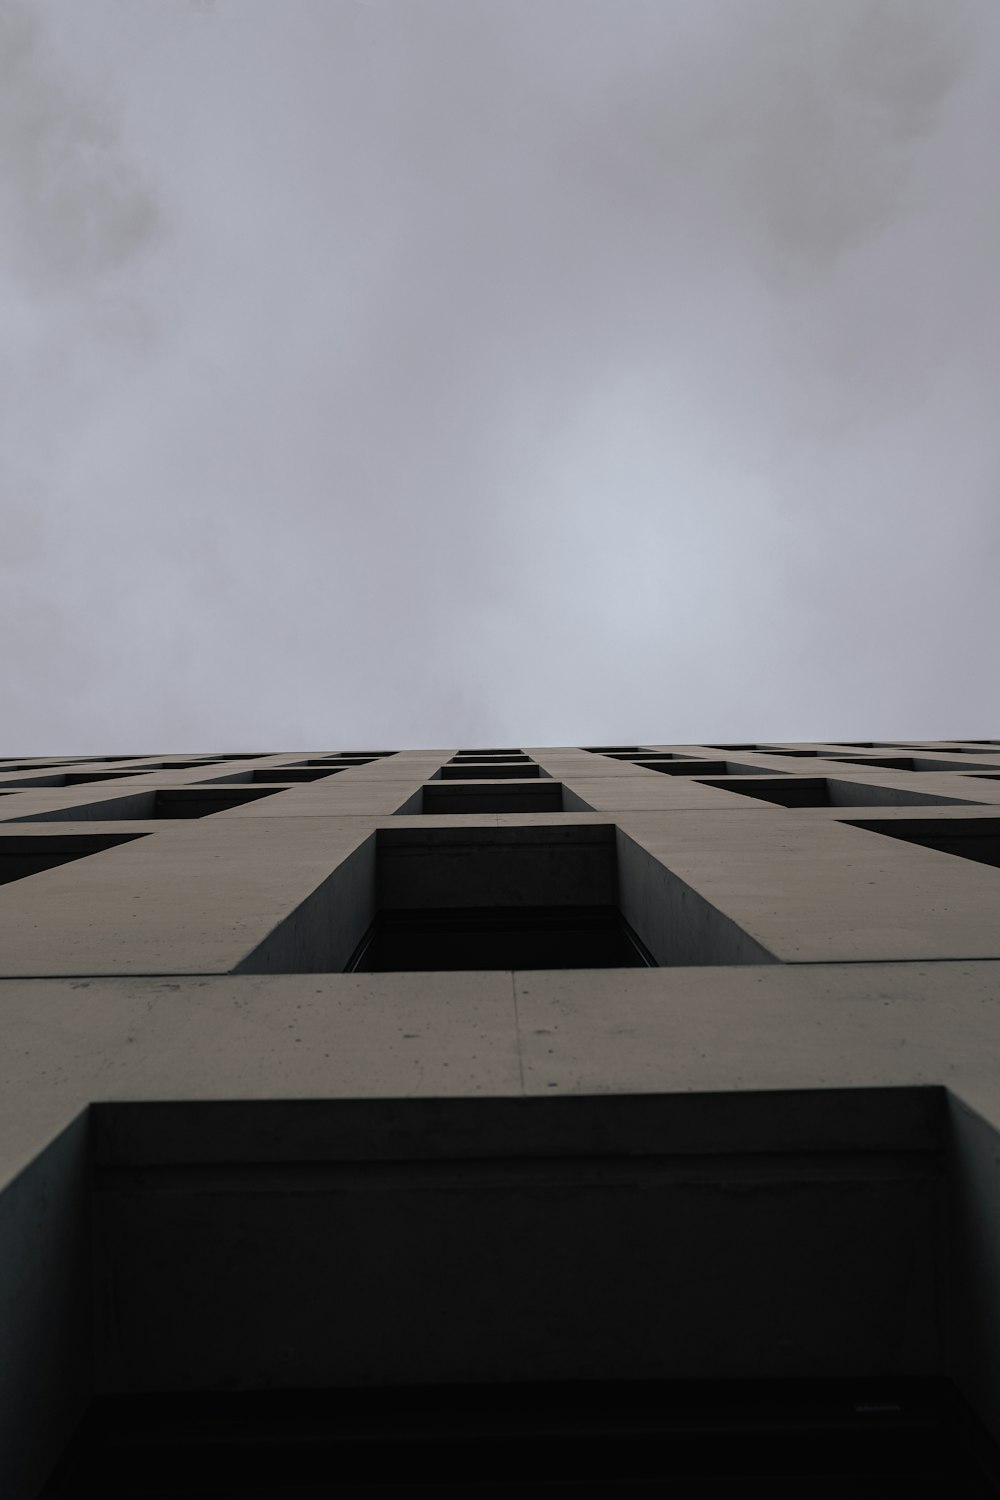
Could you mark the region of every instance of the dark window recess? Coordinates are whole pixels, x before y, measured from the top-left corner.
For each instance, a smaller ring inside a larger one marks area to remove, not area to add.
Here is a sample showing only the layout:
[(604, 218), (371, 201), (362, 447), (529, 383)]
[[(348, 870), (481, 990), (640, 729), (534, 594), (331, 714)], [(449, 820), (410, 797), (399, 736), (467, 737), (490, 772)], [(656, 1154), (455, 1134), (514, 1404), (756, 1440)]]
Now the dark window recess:
[(741, 776), (737, 782), (718, 780), (706, 780), (704, 784), (722, 790), (791, 808), (798, 807), (821, 807), (834, 805), (825, 779), (802, 776), (784, 776), (780, 778), (756, 778)]
[(988, 1433), (951, 1384), (941, 1379), (870, 1379), (661, 1382), (639, 1381), (400, 1387), (361, 1390), (103, 1395), (95, 1397), (40, 1500), (70, 1500), (88, 1492), (108, 1497), (188, 1494), (234, 1496), (433, 1494), (514, 1497), (529, 1489), (544, 1495), (696, 1495), (708, 1500), (759, 1492), (781, 1499), (870, 1497), (874, 1500), (983, 1500), (996, 1494), (998, 1453)]
[(331, 771), (369, 764), (379, 757), (370, 756), (366, 757), (331, 756), (327, 758), (317, 758), (309, 759), (299, 764), (305, 767), (326, 767)]
[(827, 777), (785, 775), (769, 777), (742, 776), (733, 780), (707, 780), (702, 784), (790, 808), (941, 805), (969, 804), (973, 799), (940, 797), (930, 793)]
[(602, 907), (513, 907), (380, 911), (346, 969), (359, 972), (628, 967), (652, 966), (655, 962), (614, 906)]
[[(171, 771), (207, 768), (223, 762), (216, 758), (199, 759), (162, 762), (162, 769)], [(143, 767), (135, 768), (136, 772), (152, 769), (152, 767)]]
[(53, 837), (43, 835), (26, 837), (0, 835), (0, 886), (133, 841), (143, 835), (108, 835), (104, 836), (72, 835)]
[(224, 788), (214, 785), (142, 790), (126, 795), (110, 797), (105, 801), (48, 810), (18, 818), (12, 818), (7, 826), (20, 822), (63, 821), (95, 821), (112, 822), (132, 820), (142, 821), (165, 818), (196, 818), (226, 811), (278, 793), (268, 788)]
[(607, 747), (582, 747), (586, 753), (600, 754), (605, 755), (612, 755), (618, 753), (632, 753), (637, 754), (646, 753), (643, 747), (635, 746), (611, 746)]
[(434, 815), (510, 813), (557, 813), (563, 811), (562, 784), (549, 779), (540, 779), (536, 781), (499, 783), (452, 783), (432, 782), (423, 786), (421, 813)]
[(306, 760), (297, 760), (296, 764), (305, 766), (314, 765), (325, 765), (333, 771), (346, 771), (349, 765), (370, 765), (376, 756), (343, 756), (343, 754), (332, 754), (324, 759)]
[(617, 842), (613, 825), (537, 825), (493, 828), (457, 827), (378, 831), (374, 906), (345, 967), (362, 971), (635, 967), (654, 962), (624, 920), (618, 903)]
[[(83, 785), (105, 781), (123, 779), (138, 775), (143, 775), (161, 768), (151, 767), (143, 766), (125, 770), (112, 772), (102, 771), (68, 773), (63, 778), (63, 785), (69, 786), (76, 785)], [(178, 769), (172, 766), (164, 769)]]
[(463, 759), (474, 760), (482, 760), (490, 756), (495, 756), (495, 754), (522, 754), (526, 752), (522, 750), (456, 750), (453, 759), (458, 759), (461, 755)]
[(665, 774), (683, 776), (725, 775), (727, 771), (727, 763), (723, 761), (697, 760), (679, 760), (663, 761), (651, 758), (638, 760), (633, 763), (640, 767)]
[(830, 759), (838, 760), (845, 764), (852, 765), (870, 766), (878, 769), (911, 771), (922, 768), (915, 765), (913, 756), (888, 756), (882, 757), (852, 756), (846, 757), (834, 755)]
[(648, 751), (630, 751), (610, 753), (607, 757), (624, 762), (631, 762), (688, 760), (692, 757), (668, 752)]
[(857, 756), (843, 757), (839, 756), (829, 757), (845, 764), (853, 764), (887, 770), (900, 770), (920, 772), (941, 772), (964, 773), (979, 770), (987, 771), (993, 768), (987, 763), (971, 762), (963, 762), (959, 760), (944, 760), (928, 755), (916, 756), (866, 757)]
[(920, 819), (865, 821), (852, 820), (844, 825), (860, 828), (929, 849), (1000, 868), (1000, 817), (985, 819)]
[(261, 789), (241, 789), (237, 791), (223, 791), (216, 787), (185, 787), (157, 790), (154, 794), (153, 818), (190, 818), (206, 816), (218, 812), (222, 812), (251, 803), (274, 793)]
[(499, 778), (538, 778), (541, 769), (533, 762), (461, 762), (444, 764), (439, 772), (442, 780), (487, 780)]
[(0, 763), (0, 774), (31, 771), (38, 772), (64, 768), (67, 764), (71, 764), (75, 762), (63, 761), (43, 762), (29, 764), (16, 762), (6, 763)]
[(144, 762), (149, 758), (137, 753), (130, 755), (95, 756), (84, 756), (66, 757), (52, 764), (71, 765), (100, 765), (125, 762)]
[(530, 757), (518, 754), (512, 755), (498, 755), (482, 756), (475, 758), (463, 756), (453, 757), (449, 764), (457, 765), (470, 764), (493, 765), (522, 764), (534, 764)]
[(295, 766), (285, 767), (257, 768), (250, 773), (253, 782), (274, 783), (299, 782), (306, 783), (322, 779), (335, 774), (345, 768), (341, 766), (329, 765), (324, 767), (306, 768)]
[(21, 788), (28, 789), (32, 787), (50, 788), (97, 783), (127, 778), (159, 767), (142, 767), (134, 770), (113, 772), (101, 771), (62, 773), (48, 773), (36, 776), (26, 776), (7, 782), (0, 782), (0, 786), (6, 786), (15, 790)]

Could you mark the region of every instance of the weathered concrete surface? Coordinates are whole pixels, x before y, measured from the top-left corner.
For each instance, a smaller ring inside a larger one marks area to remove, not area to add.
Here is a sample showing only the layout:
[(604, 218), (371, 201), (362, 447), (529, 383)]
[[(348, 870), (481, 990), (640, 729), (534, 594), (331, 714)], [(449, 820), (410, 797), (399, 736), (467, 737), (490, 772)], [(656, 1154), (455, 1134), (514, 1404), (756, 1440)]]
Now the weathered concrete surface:
[(789, 962), (978, 958), (1000, 958), (1000, 870), (829, 821), (807, 820), (810, 810), (774, 809), (774, 816), (745, 816), (707, 810), (699, 816), (626, 814), (617, 819), (622, 832), (738, 925), (779, 960)]
[(357, 818), (239, 819), (217, 814), (208, 840), (200, 828), (208, 819), (175, 822), (164, 836), (158, 833), (111, 851), (113, 861), (99, 854), (0, 888), (0, 972), (7, 976), (60, 973), (70, 975), (204, 973), (229, 972), (371, 835), (369, 827)]
[[(783, 808), (721, 789), (570, 748), (529, 752), (567, 791), (567, 813), (398, 815), (455, 751), (430, 749), (377, 760), (229, 811), (191, 820), (114, 818), (123, 798), (163, 786), (254, 784), (225, 778), (301, 765), (325, 752), (288, 753), (170, 769), (167, 757), (134, 757), (135, 779), (9, 792), (0, 797), (0, 842), (117, 831), (142, 838), (0, 886), (0, 1370), (0, 1487), (15, 1500), (29, 1500), (90, 1388), (92, 1358), (108, 1383), (141, 1388), (157, 1381), (481, 1378), (559, 1372), (798, 1373), (892, 1369), (951, 1372), (988, 1422), (1000, 1408), (1000, 869), (849, 826), (854, 821), (1000, 819), (1000, 783), (966, 774), (973, 764), (1000, 765), (1000, 748), (953, 742), (897, 749), (956, 769), (899, 771), (842, 762), (848, 746), (646, 747), (771, 775), (834, 777), (866, 794), (956, 798), (952, 805)], [(616, 829), (619, 905), (669, 968), (359, 975), (332, 972), (376, 907), (378, 832)], [(99, 1284), (113, 1287), (121, 1317), (91, 1319), (90, 1214), (98, 1204)], [(281, 1103), (344, 1108), (309, 1128), (267, 1113)], [(99, 1111), (158, 1103), (165, 1114), (114, 1118)], [(661, 1113), (626, 1130), (622, 1119), (649, 1103)], [(21, 821), (85, 805), (96, 816)], [(432, 1362), (419, 1360), (459, 1305)], [(265, 1306), (258, 1287), (271, 1273), (278, 1294)], [(679, 1100), (698, 1105), (697, 1122), (672, 1111)], [(779, 749), (823, 749), (823, 756), (780, 756)], [(394, 1313), (371, 1333), (379, 1304)]]

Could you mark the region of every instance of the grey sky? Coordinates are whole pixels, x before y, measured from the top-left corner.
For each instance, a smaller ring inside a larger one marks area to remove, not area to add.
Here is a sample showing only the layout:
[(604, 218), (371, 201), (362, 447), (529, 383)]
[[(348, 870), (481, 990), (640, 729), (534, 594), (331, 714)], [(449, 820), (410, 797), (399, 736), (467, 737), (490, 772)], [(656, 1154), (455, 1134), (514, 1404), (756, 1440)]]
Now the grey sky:
[(0, 753), (849, 737), (923, 737), (1000, 734), (1000, 420), (1000, 179), (1000, 7), (992, 0), (0, 0)]

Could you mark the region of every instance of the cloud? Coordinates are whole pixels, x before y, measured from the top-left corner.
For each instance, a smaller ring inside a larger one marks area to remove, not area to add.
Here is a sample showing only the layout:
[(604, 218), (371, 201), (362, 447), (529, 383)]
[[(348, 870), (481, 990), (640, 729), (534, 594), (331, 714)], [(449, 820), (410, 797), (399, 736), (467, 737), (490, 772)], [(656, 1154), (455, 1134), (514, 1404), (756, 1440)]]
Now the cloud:
[[(994, 289), (1000, 222), (986, 142), (996, 132), (1000, 15), (978, 0), (474, 0), (214, 0), (0, 3), (5, 50), (0, 197), (12, 228), (0, 288), (5, 327), (3, 444), (17, 596), (49, 647), (7, 657), (24, 737), (52, 750), (233, 744), (418, 743), (924, 735), (989, 730), (981, 685), (996, 668), (988, 579), (997, 559), (997, 439), (988, 397), (1000, 373), (1000, 306)], [(89, 683), (86, 694), (46, 692), (56, 657)]]
[(37, 292), (51, 295), (58, 289), (76, 288), (124, 265), (149, 244), (158, 231), (156, 203), (123, 152), (111, 111), (80, 90), (48, 56), (40, 15), (21, 0), (2, 0), (0, 7), (0, 190), (7, 266)]

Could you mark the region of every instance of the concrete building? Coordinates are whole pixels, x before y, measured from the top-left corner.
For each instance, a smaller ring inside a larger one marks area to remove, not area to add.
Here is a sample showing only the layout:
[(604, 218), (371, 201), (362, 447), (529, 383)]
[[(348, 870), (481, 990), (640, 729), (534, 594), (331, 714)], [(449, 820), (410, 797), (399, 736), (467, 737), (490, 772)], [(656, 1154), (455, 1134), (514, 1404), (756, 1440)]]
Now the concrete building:
[(81, 1493), (220, 1494), (439, 1492), (562, 1481), (561, 1493), (610, 1493), (628, 1482), (713, 1497), (756, 1475), (777, 1495), (993, 1495), (1000, 1406), (1000, 740), (928, 744), (705, 745), (40, 759), (0, 762), (0, 998), (3, 1040), (0, 1151), (0, 1491), (7, 1500)]

